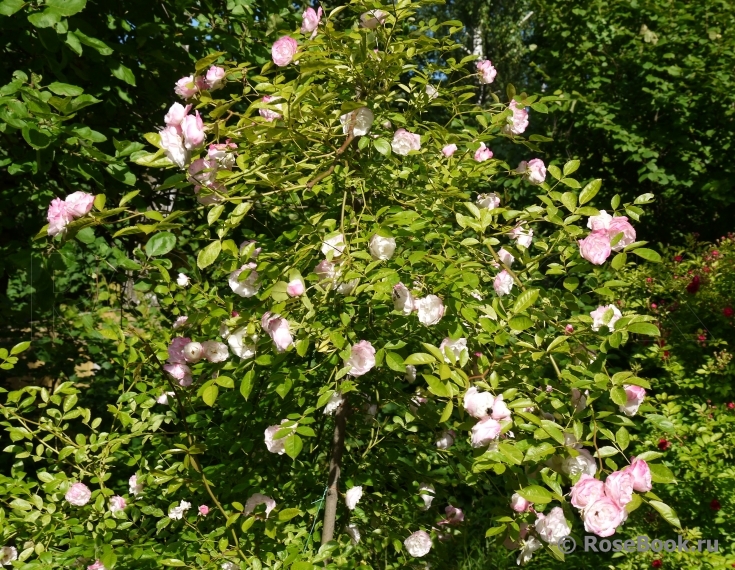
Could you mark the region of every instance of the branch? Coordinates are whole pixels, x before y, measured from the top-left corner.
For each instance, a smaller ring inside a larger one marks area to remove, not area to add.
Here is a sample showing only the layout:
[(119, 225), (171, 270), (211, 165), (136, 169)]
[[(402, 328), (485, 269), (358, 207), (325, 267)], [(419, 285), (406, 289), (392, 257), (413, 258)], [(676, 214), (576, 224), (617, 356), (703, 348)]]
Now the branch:
[(355, 138), (353, 131), (355, 118), (353, 116), (352, 122), (349, 128), (349, 134), (341, 147), (337, 150), (332, 164), (328, 170), (318, 175), (306, 184), (307, 189), (313, 188), (316, 184), (331, 174), (334, 170), (339, 157), (344, 153)]
[(328, 485), (322, 533), (321, 544), (323, 545), (332, 540), (334, 536), (337, 504), (339, 495), (338, 488), (341, 466), (341, 461), (344, 448), (346, 425), (347, 403), (346, 397), (336, 414), (335, 419), (335, 428), (333, 438), (333, 442), (332, 455), (330, 461)]

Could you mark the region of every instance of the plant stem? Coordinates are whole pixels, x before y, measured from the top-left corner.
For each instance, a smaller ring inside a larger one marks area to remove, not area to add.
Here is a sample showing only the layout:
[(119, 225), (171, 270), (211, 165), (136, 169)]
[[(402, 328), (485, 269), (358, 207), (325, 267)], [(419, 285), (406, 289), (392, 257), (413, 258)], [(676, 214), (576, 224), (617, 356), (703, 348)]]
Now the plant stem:
[(332, 453), (329, 470), (328, 488), (325, 505), (324, 521), (322, 530), (321, 545), (325, 544), (333, 539), (335, 526), (337, 504), (339, 495), (338, 485), (340, 475), (342, 454), (344, 450), (344, 446), (346, 426), (347, 398), (345, 397), (344, 401), (336, 413)]

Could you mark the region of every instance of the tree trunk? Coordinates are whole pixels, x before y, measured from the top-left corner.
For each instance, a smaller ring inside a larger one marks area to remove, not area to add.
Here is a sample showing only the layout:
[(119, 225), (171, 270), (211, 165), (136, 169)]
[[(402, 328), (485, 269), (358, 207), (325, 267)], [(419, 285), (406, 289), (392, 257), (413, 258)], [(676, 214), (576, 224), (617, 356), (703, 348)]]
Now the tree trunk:
[(321, 541), (322, 545), (333, 539), (335, 526), (337, 505), (339, 496), (339, 488), (338, 488), (340, 473), (342, 456), (344, 448), (346, 425), (347, 401), (346, 397), (336, 413), (332, 452), (329, 471), (328, 488), (325, 504), (324, 520)]

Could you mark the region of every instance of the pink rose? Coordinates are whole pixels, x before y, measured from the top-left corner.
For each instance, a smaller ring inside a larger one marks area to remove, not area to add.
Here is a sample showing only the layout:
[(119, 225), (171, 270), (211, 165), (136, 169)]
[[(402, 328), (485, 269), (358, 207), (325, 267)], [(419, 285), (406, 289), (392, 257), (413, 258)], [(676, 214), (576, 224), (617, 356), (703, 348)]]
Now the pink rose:
[(159, 131), (161, 147), (169, 160), (181, 168), (183, 168), (187, 159), (187, 151), (184, 145), (184, 142), (180, 133), (182, 127), (178, 126), (170, 126)]
[(435, 443), (436, 447), (441, 450), (446, 450), (454, 444), (455, 438), (455, 434), (454, 430), (447, 430), (442, 433)]
[(191, 341), (191, 339), (186, 337), (174, 337), (171, 341), (168, 347), (168, 363), (185, 363), (185, 358), (184, 349)]
[(511, 508), (516, 512), (520, 513), (529, 511), (532, 507), (533, 503), (532, 503), (521, 496), (517, 493), (514, 493), (511, 498)]
[(509, 267), (512, 265), (515, 259), (513, 255), (502, 247), (498, 252), (498, 257), (503, 264)]
[(627, 416), (633, 416), (637, 413), (640, 406), (644, 400), (646, 395), (645, 389), (641, 387), (633, 385), (624, 385), (627, 399), (625, 405), (620, 405), (619, 409)]
[(565, 518), (561, 507), (555, 507), (547, 514), (539, 513), (534, 524), (536, 531), (543, 540), (550, 544), (557, 544), (563, 538), (569, 535), (571, 530)]
[(202, 356), (210, 362), (215, 363), (224, 362), (229, 356), (229, 349), (224, 343), (208, 340), (201, 343), (202, 351)]
[(90, 212), (93, 206), (95, 197), (91, 194), (85, 192), (77, 191), (66, 197), (65, 202), (67, 210), (70, 216), (75, 219), (83, 216)]
[(65, 232), (67, 224), (73, 220), (68, 210), (64, 201), (59, 198), (54, 198), (49, 206), (47, 217), (49, 224), (47, 232), (50, 237)]
[(280, 67), (284, 67), (290, 64), (297, 52), (298, 46), (297, 42), (289, 36), (283, 36), (274, 43), (271, 50), (273, 62)]
[(407, 287), (401, 282), (393, 287), (392, 297), (395, 310), (407, 315), (411, 314), (415, 308), (415, 299)]
[(191, 385), (193, 381), (191, 371), (187, 365), (179, 363), (172, 364), (165, 364), (163, 368), (172, 378), (178, 381), (179, 385), (186, 387)]
[(393, 152), (402, 156), (407, 156), (412, 151), (419, 151), (421, 148), (420, 135), (412, 133), (402, 128), (396, 131), (391, 144)]
[(503, 130), (504, 133), (509, 134), (520, 134), (524, 132), (528, 126), (529, 122), (528, 117), (528, 112), (514, 100), (510, 100), (509, 107), (513, 114), (507, 119), (507, 123)]
[(471, 436), (471, 445), (476, 448), (488, 446), (493, 441), (497, 439), (501, 431), (501, 426), (499, 422), (490, 417), (486, 417), (473, 426)]
[(186, 117), (192, 106), (190, 105), (184, 106), (177, 102), (170, 107), (170, 108), (164, 118), (165, 123), (167, 127), (179, 127), (185, 117)]
[(267, 428), (264, 433), (264, 438), (265, 444), (269, 452), (281, 455), (285, 453), (285, 442), (286, 436), (279, 438), (274, 437), (282, 428), (282, 424), (290, 420), (285, 419), (281, 421), (281, 425), (274, 425)]
[[(133, 474), (129, 479), (129, 493), (135, 496), (139, 496), (143, 493), (144, 485), (138, 482), (137, 474)], [(175, 394), (172, 391), (171, 395)]]
[(583, 473), (575, 485), (571, 488), (571, 504), (575, 507), (582, 510), (597, 500), (605, 496), (605, 486), (603, 482), (585, 473)]
[(505, 270), (503, 270), (495, 277), (493, 285), (495, 291), (498, 296), (503, 296), (511, 293), (514, 283), (512, 276)]
[(527, 179), (531, 184), (538, 185), (542, 184), (545, 180), (546, 174), (546, 168), (544, 162), (540, 159), (536, 158), (528, 161), (526, 168), (526, 175)]
[(488, 392), (482, 392), (473, 386), (466, 391), (463, 401), (463, 405), (468, 414), (478, 419), (482, 419), (488, 417), (491, 413), (495, 399), (495, 397)]
[(206, 505), (201, 505), (198, 508), (198, 514), (204, 517), (207, 516), (210, 510), (208, 506)]
[(284, 351), (293, 344), (293, 338), (290, 331), (290, 326), (287, 320), (276, 314), (272, 314), (266, 311), (261, 320), (261, 326), (269, 335), (273, 341), (278, 352)]
[(613, 535), (618, 527), (624, 520), (626, 516), (625, 510), (619, 506), (611, 499), (607, 497), (602, 497), (589, 505), (585, 511), (584, 516), (584, 526), (586, 531), (593, 533), (601, 537), (607, 537)]
[(311, 32), (311, 40), (315, 37), (318, 31), (318, 26), (323, 13), (321, 5), (316, 12), (312, 7), (308, 7), (302, 14), (302, 20), (301, 33), (305, 35)]
[[(259, 108), (259, 115), (268, 121), (273, 121), (281, 118), (283, 116), (277, 112), (273, 110), (264, 108)], [(275, 96), (270, 96), (266, 95), (262, 98), (262, 102), (267, 104), (277, 100), (281, 99), (281, 97)]]
[[(594, 311), (590, 312), (590, 317), (593, 319), (592, 330), (597, 332), (603, 325), (608, 327), (612, 331), (616, 322), (622, 317), (622, 315), (618, 308), (613, 305), (607, 305), (605, 306), (600, 306)], [(609, 321), (605, 321), (605, 317), (609, 310), (612, 310), (612, 314), (610, 317)]]
[(231, 170), (235, 163), (236, 155), (233, 151), (237, 148), (237, 144), (229, 142), (228, 138), (225, 143), (210, 144), (208, 148), (207, 154), (210, 164), (229, 170)]
[(221, 87), (225, 77), (226, 73), (225, 69), (217, 66), (213, 66), (209, 68), (206, 74), (206, 83), (209, 90), (215, 90)]
[(83, 506), (87, 504), (91, 497), (91, 490), (84, 484), (79, 482), (73, 484), (68, 490), (65, 495), (66, 501), (75, 506)]
[(305, 291), (305, 285), (303, 280), (297, 278), (289, 282), (287, 286), (287, 294), (292, 297), (296, 297), (302, 295)]
[(195, 115), (188, 115), (182, 120), (181, 127), (184, 139), (184, 145), (186, 149), (191, 150), (199, 146), (204, 142), (205, 136), (202, 119), (201, 118), (198, 111), (196, 111)]
[(618, 506), (622, 508), (632, 500), (633, 488), (633, 477), (630, 472), (623, 471), (614, 472), (608, 476), (604, 484), (606, 496), (615, 502)]
[(174, 89), (176, 94), (185, 99), (189, 99), (197, 94), (198, 90), (194, 77), (192, 75), (183, 77), (177, 81)]
[(446, 157), (451, 157), (458, 149), (457, 145), (455, 144), (448, 144), (442, 148), (442, 154)]
[(457, 525), (464, 521), (465, 516), (462, 509), (455, 507), (449, 504), (445, 509), (446, 518), (437, 524), (443, 525), (441, 524)]
[(607, 231), (593, 231), (584, 239), (579, 241), (580, 252), (582, 257), (588, 261), (596, 265), (603, 265), (611, 253), (610, 240)]
[(511, 414), (510, 410), (505, 403), (502, 394), (496, 397), (492, 407), (492, 411), (491, 416), (494, 419), (499, 421), (511, 418)]
[(593, 231), (603, 231), (608, 232), (612, 220), (612, 216), (608, 214), (605, 210), (600, 210), (600, 213), (596, 216), (590, 216), (588, 220), (587, 227)]
[(611, 240), (620, 233), (623, 234), (619, 241), (612, 247), (612, 251), (620, 251), (625, 247), (635, 242), (636, 238), (636, 232), (632, 225), (628, 221), (628, 217), (619, 217), (617, 216), (612, 218), (609, 226), (608, 233), (610, 240)]
[(492, 84), (497, 74), (496, 70), (493, 66), (490, 60), (483, 60), (476, 63), (476, 67), (480, 76), (480, 82), (484, 84)]
[(495, 193), (490, 193), (486, 194), (479, 194), (476, 199), (476, 205), (481, 208), (492, 210), (500, 206), (500, 200), (499, 196)]
[(478, 162), (483, 162), (493, 157), (493, 152), (487, 148), (485, 144), (481, 142), (480, 146), (474, 155), (474, 160)]
[(624, 468), (623, 471), (630, 473), (633, 479), (633, 486), (634, 490), (643, 493), (651, 491), (652, 487), (651, 473), (646, 461), (633, 457), (631, 465)]
[(371, 10), (360, 15), (360, 26), (370, 29), (376, 29), (379, 25), (383, 25), (387, 17), (387, 15), (384, 11), (376, 9), (377, 10)]
[(113, 496), (110, 500), (110, 511), (113, 513), (122, 512), (126, 507), (126, 501), (123, 497), (119, 496)]
[(508, 234), (511, 238), (516, 240), (517, 244), (527, 248), (532, 244), (533, 229), (525, 229), (522, 225), (518, 225)]
[(87, 570), (106, 570), (106, 568), (100, 560), (94, 560), (96, 561), (92, 564), (87, 566)]
[(264, 504), (266, 506), (265, 513), (267, 519), (269, 514), (276, 506), (276, 502), (271, 497), (258, 493), (254, 493), (246, 502), (244, 514), (248, 515), (252, 513), (258, 505)]
[(349, 373), (353, 376), (362, 376), (371, 370), (375, 365), (375, 350), (371, 343), (365, 340), (362, 340), (352, 346), (349, 358), (345, 361), (345, 365), (350, 367)]
[(325, 281), (329, 281), (334, 279), (336, 275), (336, 270), (334, 264), (325, 259), (315, 266), (314, 273), (320, 278), (320, 282)]

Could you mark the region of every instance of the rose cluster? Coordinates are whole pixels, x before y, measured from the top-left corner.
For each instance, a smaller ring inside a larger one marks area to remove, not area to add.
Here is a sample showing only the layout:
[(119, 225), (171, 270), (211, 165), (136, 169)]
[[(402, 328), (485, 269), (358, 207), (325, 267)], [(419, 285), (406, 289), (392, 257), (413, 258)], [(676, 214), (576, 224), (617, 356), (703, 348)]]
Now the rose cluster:
[(229, 355), (227, 345), (217, 341), (192, 342), (190, 338), (184, 337), (174, 337), (170, 343), (168, 349), (168, 359), (163, 368), (172, 378), (178, 381), (179, 385), (186, 387), (191, 385), (193, 381), (189, 364), (194, 364), (204, 359), (216, 363), (225, 361)]
[(194, 184), (194, 192), (198, 194), (203, 186), (213, 191), (210, 195), (198, 197), (198, 202), (207, 205), (223, 201), (219, 194), (227, 194), (227, 187), (221, 182), (217, 182), (217, 171), (222, 170), (231, 170), (235, 163), (236, 156), (233, 151), (238, 147), (235, 143), (231, 143), (228, 139), (225, 143), (209, 144), (206, 158), (200, 158), (193, 161), (188, 168), (188, 180)]
[(613, 251), (619, 251), (636, 241), (636, 231), (629, 222), (627, 217), (621, 216), (612, 216), (601, 210), (599, 215), (590, 217), (588, 221), (588, 228), (593, 231), (585, 238), (579, 241), (580, 252), (583, 258), (596, 265), (601, 265), (606, 261)]
[(183, 106), (179, 103), (174, 103), (164, 118), (166, 127), (159, 131), (161, 147), (169, 160), (181, 168), (188, 162), (189, 152), (202, 145), (205, 139), (204, 124), (197, 110), (194, 115), (189, 114), (192, 105)]
[(176, 94), (185, 99), (190, 99), (202, 91), (213, 91), (222, 87), (225, 80), (226, 71), (221, 67), (215, 66), (211, 66), (205, 75), (201, 76), (196, 76), (191, 75), (183, 77), (177, 81), (174, 90)]
[(479, 420), (472, 428), (471, 437), (471, 443), (474, 448), (486, 447), (497, 440), (503, 428), (503, 423), (508, 423), (511, 417), (511, 413), (504, 401), (502, 395), (494, 396), (488, 392), (482, 392), (473, 386), (466, 391), (463, 401), (463, 405), (466, 411), (473, 417)]
[(63, 200), (59, 198), (54, 198), (50, 204), (48, 209), (47, 218), (49, 223), (47, 232), (49, 236), (54, 236), (58, 234), (63, 234), (66, 230), (66, 226), (72, 221), (85, 215), (91, 211), (94, 201), (94, 196), (81, 191), (77, 191), (69, 195)]

